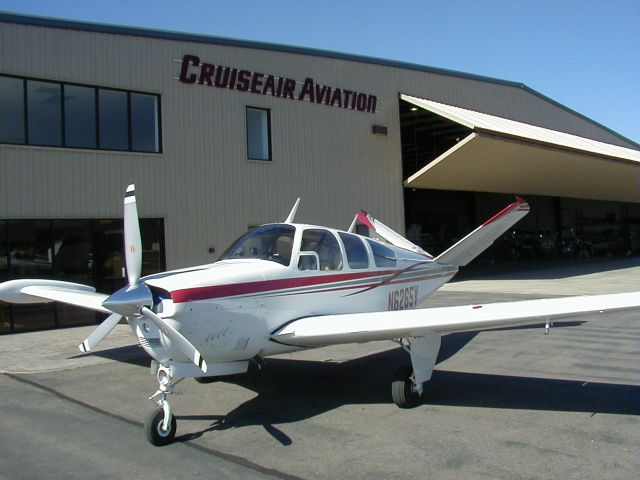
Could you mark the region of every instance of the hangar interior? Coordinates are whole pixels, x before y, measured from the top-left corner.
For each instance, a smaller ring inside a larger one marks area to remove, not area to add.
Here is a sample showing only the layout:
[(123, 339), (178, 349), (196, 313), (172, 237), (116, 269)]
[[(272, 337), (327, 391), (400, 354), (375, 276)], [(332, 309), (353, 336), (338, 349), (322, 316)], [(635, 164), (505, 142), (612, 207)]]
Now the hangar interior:
[[(530, 262), (534, 261), (631, 255), (640, 251), (640, 204), (631, 202), (535, 194), (536, 186), (529, 187), (533, 193), (514, 191), (507, 193), (493, 193), (488, 186), (485, 192), (481, 180), (473, 190), (451, 190), (447, 188), (413, 188), (409, 179), (404, 190), (406, 234), (408, 238), (432, 254), (438, 254), (461, 238), (519, 195), (523, 195), (532, 207), (531, 213), (475, 261), (470, 267), (480, 268), (487, 265), (498, 269), (502, 266), (517, 261)], [(473, 129), (407, 101), (401, 95), (399, 108), (402, 154), (403, 178), (411, 179), (419, 172), (472, 134)], [(588, 197), (590, 189), (585, 189), (582, 197)], [(612, 199), (620, 193), (612, 190)], [(637, 195), (632, 186), (630, 195)], [(631, 180), (638, 176), (631, 174)]]

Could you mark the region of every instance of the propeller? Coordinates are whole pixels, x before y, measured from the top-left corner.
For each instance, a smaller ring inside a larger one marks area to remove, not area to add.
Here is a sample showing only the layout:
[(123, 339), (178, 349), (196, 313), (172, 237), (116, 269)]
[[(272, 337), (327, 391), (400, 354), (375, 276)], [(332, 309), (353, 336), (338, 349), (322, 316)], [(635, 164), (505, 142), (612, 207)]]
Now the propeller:
[(132, 184), (127, 187), (124, 200), (124, 235), (126, 268), (126, 272), (129, 286), (134, 286), (138, 284), (140, 279), (142, 263), (142, 246), (135, 193), (135, 186)]
[(171, 344), (187, 357), (199, 368), (206, 373), (207, 367), (206, 363), (197, 349), (188, 340), (166, 321), (155, 314), (150, 308), (153, 304), (153, 296), (148, 286), (141, 280), (142, 256), (142, 246), (135, 193), (135, 186), (132, 184), (127, 187), (124, 200), (124, 238), (126, 269), (128, 285), (119, 290), (107, 298), (102, 305), (113, 313), (92, 332), (79, 347), (81, 351), (88, 352), (93, 348), (109, 334), (122, 318), (143, 316), (151, 322), (170, 340)]
[(123, 317), (121, 315), (114, 313), (101, 323), (79, 346), (79, 348), (82, 352), (86, 353), (90, 351), (110, 333)]

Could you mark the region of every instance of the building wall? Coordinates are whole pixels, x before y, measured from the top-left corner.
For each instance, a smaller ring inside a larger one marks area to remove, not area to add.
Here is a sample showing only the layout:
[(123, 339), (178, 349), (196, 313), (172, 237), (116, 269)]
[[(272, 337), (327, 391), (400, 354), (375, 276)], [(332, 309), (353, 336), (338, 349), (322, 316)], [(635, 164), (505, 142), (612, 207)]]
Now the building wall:
[[(0, 23), (0, 73), (161, 94), (162, 132), (162, 154), (146, 154), (40, 147), (0, 145), (0, 218), (109, 218), (121, 216), (123, 193), (128, 183), (136, 182), (140, 216), (164, 218), (168, 269), (213, 261), (231, 241), (251, 225), (284, 220), (297, 196), (303, 197), (297, 221), (347, 228), (354, 212), (363, 207), (400, 232), (404, 230), (404, 219), (398, 103), (398, 93), (408, 93), (629, 147), (620, 137), (520, 87), (491, 81), (297, 53), (7, 23)], [(186, 53), (196, 55), (206, 62), (296, 79), (299, 83), (310, 77), (322, 84), (377, 95), (376, 114), (178, 82), (181, 60)], [(251, 162), (246, 160), (245, 106), (270, 108), (273, 162)], [(372, 124), (387, 126), (388, 136), (371, 134)], [(209, 246), (217, 250), (213, 256), (208, 251)]]

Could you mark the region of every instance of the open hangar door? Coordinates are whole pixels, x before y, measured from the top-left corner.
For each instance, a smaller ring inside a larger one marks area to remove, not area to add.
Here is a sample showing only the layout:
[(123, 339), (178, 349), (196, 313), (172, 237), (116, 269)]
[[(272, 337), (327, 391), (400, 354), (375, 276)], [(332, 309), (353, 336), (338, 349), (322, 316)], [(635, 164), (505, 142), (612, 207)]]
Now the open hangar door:
[[(531, 213), (475, 261), (475, 265), (563, 258), (586, 258), (634, 254), (640, 252), (640, 208), (637, 185), (640, 178), (640, 152), (461, 109), (402, 95), (399, 106), (403, 168), (406, 233), (408, 237), (431, 253), (438, 254), (513, 200), (515, 195), (522, 195), (532, 207)], [(591, 183), (597, 199), (571, 198), (581, 187), (586, 197)], [(493, 162), (497, 157), (503, 166), (498, 173), (496, 164), (481, 164), (489, 156)], [(608, 186), (601, 178), (603, 168), (613, 176)], [(582, 160), (587, 164), (586, 171), (575, 171), (575, 163)], [(511, 158), (524, 159), (529, 163), (513, 165)], [(518, 175), (504, 174), (514, 168), (525, 171)], [(625, 182), (615, 182), (621, 176), (628, 176)], [(499, 131), (487, 131), (486, 124)], [(557, 170), (549, 170), (552, 161)]]

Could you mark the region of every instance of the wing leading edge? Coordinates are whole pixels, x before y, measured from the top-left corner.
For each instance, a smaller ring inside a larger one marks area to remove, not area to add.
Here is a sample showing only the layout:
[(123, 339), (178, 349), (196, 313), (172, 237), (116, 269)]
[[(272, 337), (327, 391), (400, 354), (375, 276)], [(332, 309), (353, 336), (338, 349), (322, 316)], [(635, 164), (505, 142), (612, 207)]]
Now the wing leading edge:
[(500, 327), (540, 323), (547, 320), (615, 310), (631, 309), (640, 307), (640, 291), (630, 293), (570, 297), (460, 306), (430, 308), (424, 309), (317, 316), (304, 318), (291, 322), (277, 331), (271, 336), (272, 340), (288, 345), (308, 347), (316, 347), (348, 343), (365, 343), (371, 341), (400, 338), (419, 337), (431, 334), (445, 334), (457, 332), (483, 330)]

